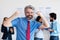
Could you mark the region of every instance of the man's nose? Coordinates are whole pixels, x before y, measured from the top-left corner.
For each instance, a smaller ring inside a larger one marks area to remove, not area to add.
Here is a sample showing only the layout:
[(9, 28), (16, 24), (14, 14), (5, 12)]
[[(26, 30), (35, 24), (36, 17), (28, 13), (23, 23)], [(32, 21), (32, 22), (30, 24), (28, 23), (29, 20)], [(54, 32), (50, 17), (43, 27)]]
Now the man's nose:
[(31, 13), (28, 14), (31, 15)]

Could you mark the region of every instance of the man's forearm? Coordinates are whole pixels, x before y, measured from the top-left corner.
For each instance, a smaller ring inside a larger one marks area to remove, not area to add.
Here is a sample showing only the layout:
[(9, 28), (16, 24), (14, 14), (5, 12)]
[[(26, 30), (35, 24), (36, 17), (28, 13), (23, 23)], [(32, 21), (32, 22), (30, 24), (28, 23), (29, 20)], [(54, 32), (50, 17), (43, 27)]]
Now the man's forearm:
[(12, 26), (11, 22), (19, 13), (19, 11), (16, 11), (14, 14), (5, 21), (3, 23), (4, 26), (8, 27)]
[(13, 15), (9, 17), (10, 22), (11, 21), (21, 12), (17, 11), (13, 14)]
[(37, 13), (38, 15), (39, 16), (43, 19), (45, 27), (49, 27), (49, 24), (47, 20), (42, 14), (42, 13), (39, 12)]
[(41, 16), (42, 20), (43, 19), (45, 27), (49, 27), (49, 24), (46, 18), (42, 15)]

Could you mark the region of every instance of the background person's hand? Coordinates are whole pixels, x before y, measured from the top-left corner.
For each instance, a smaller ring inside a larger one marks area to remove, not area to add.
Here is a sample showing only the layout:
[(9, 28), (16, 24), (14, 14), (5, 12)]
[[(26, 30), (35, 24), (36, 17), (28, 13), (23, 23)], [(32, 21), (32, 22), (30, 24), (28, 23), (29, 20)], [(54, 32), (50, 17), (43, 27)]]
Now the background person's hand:
[(13, 33), (13, 29), (11, 28), (10, 27), (10, 32)]

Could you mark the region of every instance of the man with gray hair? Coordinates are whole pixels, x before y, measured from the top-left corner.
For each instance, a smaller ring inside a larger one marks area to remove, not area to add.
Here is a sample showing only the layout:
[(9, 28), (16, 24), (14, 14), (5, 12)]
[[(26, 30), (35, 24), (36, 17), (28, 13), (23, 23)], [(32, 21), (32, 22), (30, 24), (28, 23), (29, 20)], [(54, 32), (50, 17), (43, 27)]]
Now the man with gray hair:
[(32, 20), (33, 16), (34, 16), (34, 12), (35, 10), (33, 6), (29, 5), (27, 6), (26, 6), (24, 10), (25, 14), (26, 17), (21, 18), (17, 18), (13, 20), (12, 19), (19, 14), (19, 11), (16, 11), (11, 17), (10, 16), (8, 20), (3, 23), (3, 25), (8, 27), (11, 26), (16, 27), (17, 33), (17, 34), (16, 38), (17, 36), (16, 40), (34, 40), (34, 33), (37, 28), (41, 29), (40, 28), (48, 27), (49, 26), (47, 21), (44, 17), (40, 12), (37, 12), (37, 15), (41, 16), (41, 17), (44, 21), (44, 25), (34, 20)]

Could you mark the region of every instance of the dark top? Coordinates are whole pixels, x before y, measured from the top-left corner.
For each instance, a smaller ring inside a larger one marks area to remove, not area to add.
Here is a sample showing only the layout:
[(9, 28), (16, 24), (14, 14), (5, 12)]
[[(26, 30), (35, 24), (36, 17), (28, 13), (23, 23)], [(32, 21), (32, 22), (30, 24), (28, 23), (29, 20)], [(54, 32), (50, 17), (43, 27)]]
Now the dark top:
[[(9, 27), (9, 31), (7, 31), (7, 26), (6, 28), (3, 24), (1, 27), (1, 31), (3, 34), (2, 39), (6, 39), (9, 35), (11, 37), (12, 34), (14, 34), (14, 28), (12, 27)], [(11, 28), (13, 29), (13, 32), (10, 31)]]

